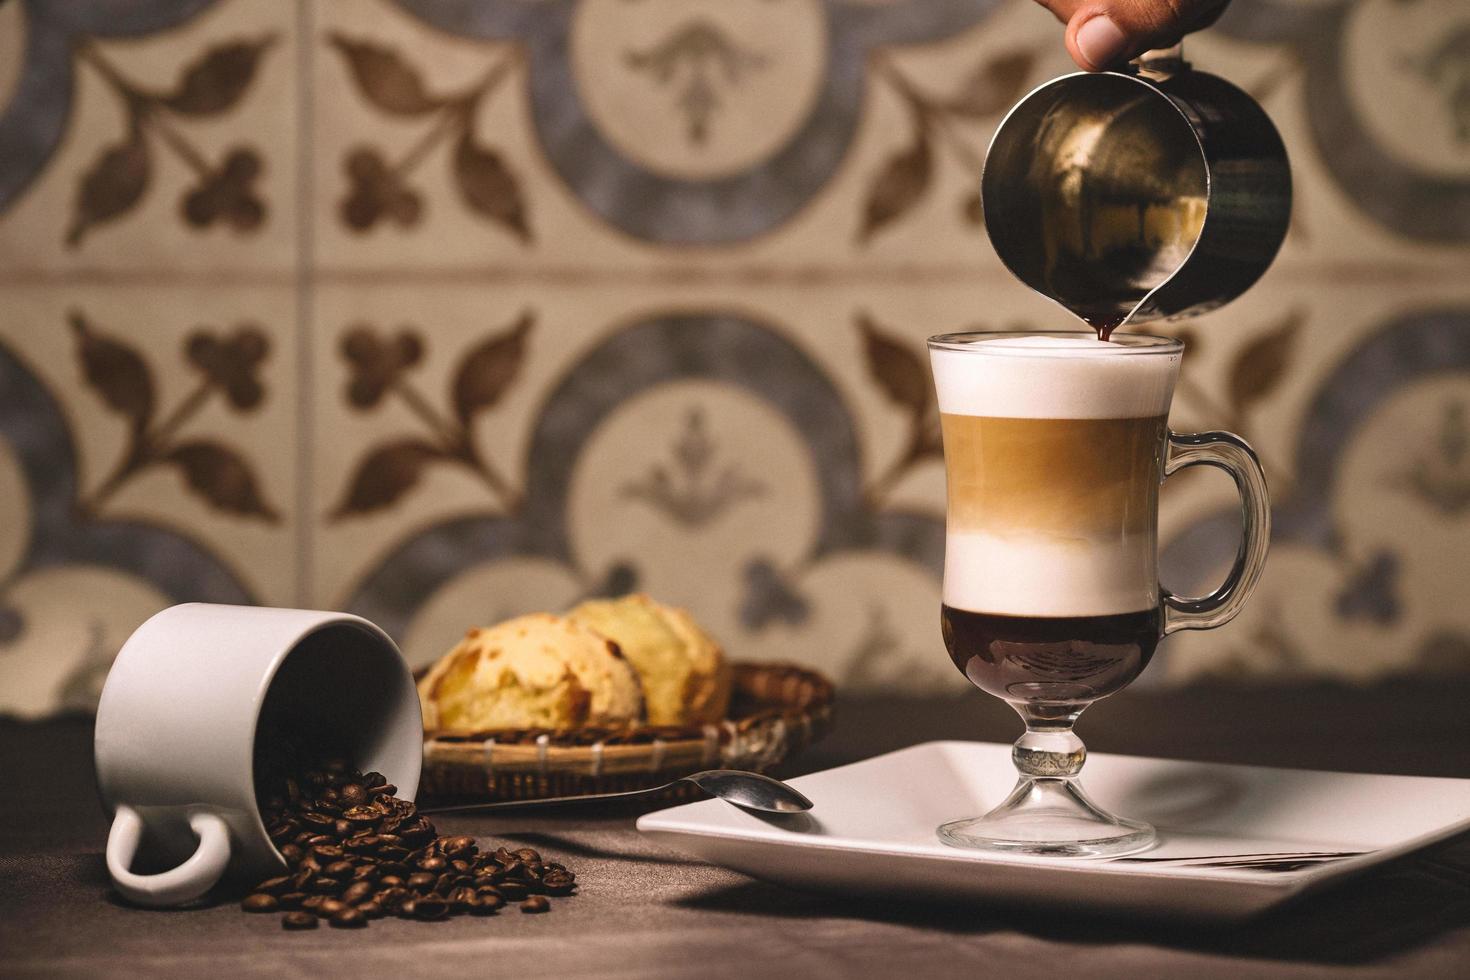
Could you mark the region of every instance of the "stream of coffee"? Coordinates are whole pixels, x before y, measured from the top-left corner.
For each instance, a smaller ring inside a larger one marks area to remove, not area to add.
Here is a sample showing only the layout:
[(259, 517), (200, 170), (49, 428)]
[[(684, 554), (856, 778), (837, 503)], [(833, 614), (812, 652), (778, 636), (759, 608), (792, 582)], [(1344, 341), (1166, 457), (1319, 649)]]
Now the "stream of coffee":
[(1081, 311), (1078, 315), (1096, 332), (1099, 341), (1108, 342), (1114, 330), (1126, 320), (1127, 315), (1110, 311), (1105, 314), (1089, 314)]

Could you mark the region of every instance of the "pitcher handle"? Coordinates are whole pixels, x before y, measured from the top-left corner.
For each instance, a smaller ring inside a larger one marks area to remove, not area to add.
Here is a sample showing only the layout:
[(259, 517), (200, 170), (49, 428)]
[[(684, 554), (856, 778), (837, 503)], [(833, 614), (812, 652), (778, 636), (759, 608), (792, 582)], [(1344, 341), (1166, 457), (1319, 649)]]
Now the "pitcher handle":
[(1210, 594), (1200, 597), (1184, 597), (1176, 595), (1161, 586), (1164, 635), (1185, 629), (1211, 629), (1225, 624), (1235, 617), (1258, 582), (1264, 567), (1271, 531), (1270, 500), (1263, 467), (1251, 447), (1241, 438), (1231, 433), (1218, 431), (1184, 434), (1168, 433), (1168, 447), (1164, 471), (1165, 478), (1189, 466), (1206, 465), (1226, 470), (1234, 482), (1240, 497), (1243, 535), (1233, 567), (1223, 583)]
[(139, 905), (156, 907), (178, 905), (200, 897), (210, 890), (223, 875), (230, 857), (229, 827), (219, 815), (206, 811), (197, 811), (188, 815), (189, 824), (199, 839), (194, 854), (173, 869), (154, 874), (135, 874), (130, 868), (142, 837), (143, 820), (135, 809), (126, 805), (119, 805), (109, 832), (106, 850), (106, 864), (115, 887), (129, 901)]
[(1190, 63), (1185, 60), (1183, 39), (1172, 46), (1165, 48), (1145, 50), (1133, 59), (1132, 64), (1140, 71), (1163, 78), (1190, 70)]

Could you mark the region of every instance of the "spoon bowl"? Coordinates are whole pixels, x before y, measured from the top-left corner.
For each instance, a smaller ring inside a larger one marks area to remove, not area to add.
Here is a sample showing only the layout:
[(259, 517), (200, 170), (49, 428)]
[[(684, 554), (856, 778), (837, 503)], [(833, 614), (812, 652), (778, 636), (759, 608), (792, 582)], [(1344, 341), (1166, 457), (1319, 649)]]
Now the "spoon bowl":
[(810, 811), (813, 806), (810, 800), (789, 785), (760, 773), (732, 770), (710, 770), (683, 777), (682, 781), (692, 783), (710, 795), (745, 809), (774, 813), (793, 813)]

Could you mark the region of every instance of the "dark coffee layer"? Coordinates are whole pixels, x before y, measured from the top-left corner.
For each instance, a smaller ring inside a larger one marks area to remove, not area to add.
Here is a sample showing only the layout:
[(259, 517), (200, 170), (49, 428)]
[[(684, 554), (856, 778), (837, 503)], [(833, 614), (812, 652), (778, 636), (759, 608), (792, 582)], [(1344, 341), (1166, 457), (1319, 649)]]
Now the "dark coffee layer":
[(1079, 617), (1019, 617), (970, 612), (945, 605), (942, 609), (942, 633), (952, 660), (971, 682), (988, 693), (1008, 701), (1052, 705), (1083, 705), (1119, 691), (1139, 675), (1150, 659), (1160, 638), (1161, 614), (1158, 609), (1112, 615)]

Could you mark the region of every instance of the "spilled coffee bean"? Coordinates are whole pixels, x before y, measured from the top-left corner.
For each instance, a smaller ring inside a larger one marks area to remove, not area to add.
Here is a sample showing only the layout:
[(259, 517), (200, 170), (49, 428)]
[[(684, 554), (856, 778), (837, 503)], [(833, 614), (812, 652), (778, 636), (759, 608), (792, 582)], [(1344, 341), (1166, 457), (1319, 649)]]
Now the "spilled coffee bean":
[(241, 906), (244, 911), (255, 913), (271, 912), (276, 911), (279, 907), (278, 899), (271, 895), (259, 891), (249, 895), (242, 901)]
[(317, 917), (308, 912), (300, 911), (292, 911), (282, 917), (282, 927), (287, 930), (310, 930), (318, 927), (318, 921)]
[(428, 819), (418, 814), (413, 802), (396, 798), (396, 787), (378, 773), (359, 773), (339, 760), (304, 769), (275, 762), (257, 773), (257, 786), (269, 787), (272, 794), (261, 799), (261, 814), (273, 843), (286, 861), (291, 872), (262, 880), (240, 904), (247, 912), (283, 912), (282, 927), (288, 930), (313, 930), (323, 918), (334, 928), (361, 928), (384, 916), (431, 921), (459, 915), (493, 916), (509, 902), (520, 903), (524, 913), (549, 911), (548, 897), (574, 894), (576, 875), (557, 862), (545, 862), (533, 848), (481, 850), (474, 837), (460, 835), (441, 837)]
[(362, 909), (354, 907), (345, 907), (332, 915), (329, 921), (330, 925), (336, 928), (359, 928), (366, 927), (368, 920)]

